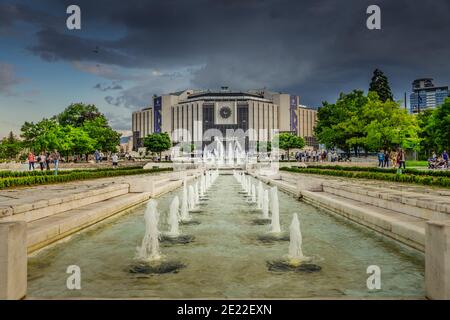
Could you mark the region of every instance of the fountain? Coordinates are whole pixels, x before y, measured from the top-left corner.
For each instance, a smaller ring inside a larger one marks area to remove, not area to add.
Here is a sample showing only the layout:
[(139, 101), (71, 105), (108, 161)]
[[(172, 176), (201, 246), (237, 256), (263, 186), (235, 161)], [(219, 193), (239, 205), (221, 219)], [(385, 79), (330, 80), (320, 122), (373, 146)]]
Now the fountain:
[[(157, 202), (154, 200), (150, 200), (144, 215), (145, 223), (145, 233), (141, 245), (137, 250), (137, 262), (130, 266), (129, 272), (132, 273), (157, 274), (168, 273), (175, 273), (180, 269), (185, 267), (185, 265), (177, 261), (173, 261), (167, 260), (161, 255), (160, 250), (159, 241), (160, 233), (158, 229), (159, 214), (157, 208)], [(178, 223), (177, 214), (175, 210), (175, 219)]]
[(269, 271), (283, 272), (285, 271), (308, 272), (316, 272), (321, 270), (321, 267), (315, 264), (309, 263), (312, 259), (303, 255), (302, 246), (302, 237), (299, 219), (298, 220), (298, 215), (294, 212), (292, 221), (290, 227), (290, 240), (288, 253), (287, 260), (272, 261), (268, 261), (267, 264)]
[[(263, 193), (262, 200), (262, 217), (258, 219), (253, 219), (253, 224), (257, 225), (261, 225), (270, 224), (271, 220), (269, 216), (269, 190), (262, 190), (262, 195)], [(264, 237), (262, 236), (258, 238), (263, 241), (266, 241), (268, 237), (266, 236)]]
[(158, 226), (159, 214), (157, 210), (157, 202), (154, 200), (150, 200), (147, 205), (146, 211), (144, 215), (145, 223), (145, 234), (141, 245), (138, 249), (137, 256), (138, 259), (144, 261), (152, 261), (161, 259), (159, 247), (159, 233)]
[(169, 232), (163, 234), (160, 238), (161, 242), (165, 243), (176, 244), (186, 244), (192, 241), (195, 237), (188, 235), (182, 235), (179, 229), (179, 219), (180, 221), (179, 212), (179, 200), (178, 196), (175, 196), (172, 201), (170, 207), (168, 218)]
[(249, 196), (250, 198), (252, 189), (251, 177), (249, 175), (247, 178), (247, 196)]
[[(270, 189), (270, 199), (271, 211), (272, 215), (270, 223), (271, 225), (270, 232), (267, 234), (259, 236), (258, 239), (263, 242), (269, 243), (275, 241), (289, 241), (289, 235), (281, 232), (281, 229), (279, 215), (279, 209), (278, 190), (276, 186)], [(263, 201), (263, 206), (266, 205), (266, 201)], [(264, 211), (262, 215), (267, 215)], [(267, 198), (264, 196), (264, 200)]]
[(263, 206), (264, 189), (261, 181), (259, 181), (257, 193), (257, 208), (262, 210)]
[(302, 247), (302, 237), (299, 219), (298, 220), (298, 215), (294, 212), (292, 221), (290, 227), (290, 240), (288, 257), (292, 262), (296, 263), (307, 260), (303, 254)]
[(251, 191), (251, 201), (252, 203), (256, 203), (257, 201), (256, 192), (256, 188), (254, 184), (252, 184)]
[(183, 186), (182, 196), (181, 209), (181, 217), (180, 221), (185, 222), (190, 221), (191, 219), (188, 208), (188, 196), (187, 192), (186, 181), (184, 181)]
[(199, 188), (199, 184), (198, 181), (197, 181), (194, 186), (194, 194), (195, 198), (194, 196), (195, 203), (197, 206), (200, 202)]
[(262, 218), (265, 219), (269, 220), (269, 191), (265, 189), (262, 201)]
[(196, 206), (195, 201), (195, 193), (194, 188), (191, 184), (188, 188), (188, 205), (189, 211), (195, 210)]
[(272, 233), (280, 233), (281, 231), (280, 223), (279, 218), (279, 209), (278, 190), (276, 186), (271, 188), (270, 192), (271, 200), (271, 211), (272, 215), (271, 230)]
[(173, 237), (177, 237), (180, 235), (179, 226), (180, 215), (179, 214), (179, 197), (175, 196), (172, 201), (170, 206), (170, 210), (168, 218), (168, 223), (170, 227), (170, 231), (167, 234), (168, 236)]

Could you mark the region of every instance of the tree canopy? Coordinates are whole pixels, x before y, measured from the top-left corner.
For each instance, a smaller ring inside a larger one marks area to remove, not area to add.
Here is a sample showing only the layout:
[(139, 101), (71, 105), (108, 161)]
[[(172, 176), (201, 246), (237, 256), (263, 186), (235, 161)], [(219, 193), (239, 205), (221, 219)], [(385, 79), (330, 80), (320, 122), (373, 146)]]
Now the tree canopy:
[(448, 152), (450, 149), (450, 98), (447, 98), (442, 105), (437, 107), (433, 110), (425, 110), (422, 115), (422, 112), (419, 116), (424, 126), (424, 131), (422, 134), (423, 139), (422, 143), (422, 147), (428, 149), (428, 151), (443, 152), (444, 150)]
[(21, 129), (21, 137), (25, 146), (36, 152), (57, 150), (65, 154), (86, 154), (97, 150), (106, 152), (111, 151), (115, 151), (120, 142), (120, 134), (115, 131), (110, 127), (106, 118), (94, 105), (86, 105), (79, 103), (70, 105), (61, 113), (49, 119), (45, 118), (37, 123), (29, 122), (25, 122)]
[(8, 137), (3, 138), (0, 142), (0, 158), (7, 159), (14, 159), (19, 155), (21, 148), (22, 150), (22, 145), (21, 141), (19, 141), (13, 133), (14, 132), (10, 132), (8, 136)]
[(278, 147), (279, 149), (286, 150), (288, 155), (288, 161), (290, 158), (290, 149), (294, 149), (296, 148), (300, 149), (304, 147), (305, 145), (303, 138), (291, 133), (283, 132), (285, 133), (281, 133), (274, 137), (274, 140), (272, 144), (274, 147)]
[(384, 102), (389, 101), (387, 100), (393, 101), (393, 95), (387, 78), (381, 70), (377, 69), (375, 69), (372, 77), (369, 89), (369, 91), (377, 93), (381, 101)]
[(172, 145), (172, 143), (169, 135), (166, 131), (162, 133), (155, 133), (148, 135), (144, 138), (144, 146), (149, 150), (152, 152), (159, 153), (160, 158), (161, 158), (161, 154), (162, 152), (170, 149)]
[(315, 130), (318, 140), (329, 148), (337, 147), (349, 153), (352, 148), (357, 155), (357, 149), (362, 148), (366, 151), (375, 151), (383, 149), (390, 149), (399, 147), (417, 150), (420, 144), (420, 139), (419, 135), (420, 131), (419, 123), (413, 115), (408, 114), (406, 110), (400, 107), (399, 103), (390, 100), (382, 101), (376, 92), (370, 92), (366, 97), (362, 91), (355, 90), (349, 94), (341, 94), (335, 104), (330, 104), (325, 102), (318, 112), (318, 122)]

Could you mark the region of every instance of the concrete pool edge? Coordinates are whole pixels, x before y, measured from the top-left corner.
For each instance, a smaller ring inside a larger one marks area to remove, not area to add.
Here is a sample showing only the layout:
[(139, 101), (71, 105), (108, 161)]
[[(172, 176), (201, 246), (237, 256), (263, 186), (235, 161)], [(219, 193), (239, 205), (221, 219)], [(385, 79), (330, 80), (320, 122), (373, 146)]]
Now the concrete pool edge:
[[(258, 174), (257, 170), (247, 170), (247, 174), (269, 185), (277, 186), (281, 190), (310, 204), (369, 228), (425, 254), (425, 279), (426, 297), (431, 299), (444, 300), (450, 300), (450, 219), (437, 221), (424, 219), (422, 230), (413, 224), (411, 227), (407, 222), (378, 215), (374, 218), (366, 218), (373, 215), (362, 206), (358, 207), (339, 202), (331, 196), (318, 197), (318, 193), (323, 192), (326, 178), (309, 176), (309, 185), (303, 180), (299, 180), (297, 175), (295, 183), (286, 180), (292, 179), (292, 175), (284, 173), (271, 176)], [(394, 214), (398, 216), (399, 212)]]

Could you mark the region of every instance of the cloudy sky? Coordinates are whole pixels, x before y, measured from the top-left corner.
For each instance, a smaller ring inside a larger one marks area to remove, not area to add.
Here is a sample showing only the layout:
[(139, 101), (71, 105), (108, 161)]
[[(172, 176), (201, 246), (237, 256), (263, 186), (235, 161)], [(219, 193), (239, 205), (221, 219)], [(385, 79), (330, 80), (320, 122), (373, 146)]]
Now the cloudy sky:
[[(403, 94), (410, 91), (412, 79), (423, 77), (433, 77), (438, 85), (450, 85), (450, 21), (450, 0), (421, 1), (415, 0), (370, 0), (176, 0), (140, 1), (88, 0), (82, 1), (46, 0), (26, 1), (0, 0), (0, 137), (12, 130), (17, 133), (24, 120), (36, 121), (60, 112), (72, 102), (94, 103), (109, 118), (114, 128), (120, 130), (131, 129), (131, 111), (150, 105), (152, 95), (188, 88), (204, 88), (215, 89), (223, 85), (239, 90), (263, 88), (300, 95), (302, 104), (314, 107), (320, 106), (323, 100), (333, 101), (339, 93), (358, 88), (367, 90), (373, 68), (381, 68), (389, 78), (396, 99), (403, 99)], [(66, 8), (72, 4), (80, 5), (82, 17), (82, 30), (68, 30), (66, 26)], [(381, 7), (381, 30), (367, 30), (366, 25), (366, 8), (374, 3)]]

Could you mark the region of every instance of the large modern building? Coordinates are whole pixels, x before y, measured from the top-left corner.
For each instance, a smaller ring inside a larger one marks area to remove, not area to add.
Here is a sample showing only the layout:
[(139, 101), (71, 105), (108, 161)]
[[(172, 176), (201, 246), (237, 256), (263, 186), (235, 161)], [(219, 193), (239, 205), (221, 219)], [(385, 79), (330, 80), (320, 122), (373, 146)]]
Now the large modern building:
[(412, 84), (412, 91), (413, 91), (410, 95), (410, 113), (417, 113), (422, 111), (428, 108), (433, 108), (442, 104), (449, 95), (448, 86), (440, 86), (438, 87), (433, 84), (433, 78), (423, 78), (414, 80)]
[(174, 142), (187, 142), (203, 147), (218, 137), (223, 141), (229, 131), (238, 131), (245, 132), (245, 147), (246, 151), (251, 144), (260, 141), (271, 141), (274, 132), (291, 132), (303, 137), (309, 146), (317, 146), (313, 133), (316, 120), (316, 110), (300, 105), (299, 96), (283, 93), (277, 93), (264, 90), (255, 90), (244, 92), (230, 91), (226, 86), (217, 91), (203, 90), (186, 90), (174, 93), (154, 97), (153, 106), (133, 113), (132, 118), (133, 144), (135, 149), (142, 146), (143, 138), (150, 133), (157, 132), (169, 132)]

